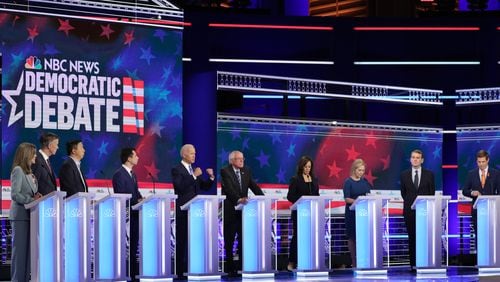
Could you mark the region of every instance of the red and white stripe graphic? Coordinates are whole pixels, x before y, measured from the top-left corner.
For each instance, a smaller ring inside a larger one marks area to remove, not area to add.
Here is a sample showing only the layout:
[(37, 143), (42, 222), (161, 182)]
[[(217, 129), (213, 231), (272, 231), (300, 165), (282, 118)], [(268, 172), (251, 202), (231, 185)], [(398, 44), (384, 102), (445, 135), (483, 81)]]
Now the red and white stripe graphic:
[(140, 135), (144, 135), (144, 82), (141, 80), (133, 80), (129, 77), (124, 77), (123, 80), (123, 133), (135, 133)]

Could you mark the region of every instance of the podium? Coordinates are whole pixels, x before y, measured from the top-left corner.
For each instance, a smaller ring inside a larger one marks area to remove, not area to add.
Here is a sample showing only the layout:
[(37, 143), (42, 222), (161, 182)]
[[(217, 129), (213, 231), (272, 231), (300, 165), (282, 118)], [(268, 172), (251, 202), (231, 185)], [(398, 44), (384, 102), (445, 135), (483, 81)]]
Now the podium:
[(64, 265), (62, 240), (63, 208), (63, 199), (67, 192), (54, 191), (42, 197), (25, 205), (25, 208), (30, 210), (30, 236), (31, 276), (31, 280), (44, 282), (47, 281), (60, 281), (64, 280)]
[(277, 200), (277, 197), (259, 196), (255, 196), (248, 198), (247, 204), (240, 204), (236, 206), (236, 210), (242, 210), (242, 214), (243, 250), (242, 278), (273, 278), (275, 273), (272, 268), (271, 252), (272, 248), (271, 243), (272, 231), (271, 205), (273, 200)]
[(152, 194), (131, 208), (139, 211), (139, 224), (140, 268), (139, 279), (159, 280), (173, 277), (171, 269), (171, 254), (170, 241), (171, 228), (170, 213), (171, 203), (178, 195), (156, 194)]
[(303, 196), (291, 206), (291, 210), (297, 210), (297, 270), (296, 274), (301, 277), (314, 276), (319, 276), (328, 277), (328, 271), (325, 267), (325, 201), (329, 198), (322, 196)]
[(387, 275), (387, 269), (383, 269), (383, 242), (382, 233), (384, 225), (382, 210), (383, 206), (383, 200), (388, 200), (388, 197), (373, 195), (367, 196), (359, 196), (350, 207), (350, 210), (355, 210), (356, 226), (356, 260), (357, 268), (355, 272), (358, 275)]
[(500, 196), (489, 196), (479, 196), (475, 202), (473, 208), (477, 210), (477, 237), (476, 241), (477, 255), (477, 264), (479, 273), (500, 273), (500, 243), (500, 225), (498, 221), (500, 220), (498, 212), (500, 212)]
[(79, 192), (65, 199), (64, 216), (65, 214), (64, 227), (64, 235), (65, 265), (64, 272), (66, 281), (90, 281), (91, 277), (90, 267), (91, 263), (90, 248), (91, 222), (91, 200), (95, 197), (95, 193), (89, 193)]
[(225, 196), (209, 195), (198, 195), (179, 208), (188, 211), (188, 279), (197, 280), (220, 279), (221, 275), (218, 269), (219, 264), (218, 249), (218, 212), (219, 202), (225, 199)]
[(448, 207), (446, 203), (452, 198), (449, 196), (433, 195), (435, 196), (417, 196), (417, 197), (411, 207), (412, 209), (416, 210), (416, 259), (417, 275), (422, 274), (446, 274), (446, 268), (442, 268), (442, 210)]
[(131, 198), (131, 194), (111, 194), (97, 201), (94, 206), (94, 280), (99, 281), (105, 280), (109, 281), (124, 280), (128, 280), (126, 268), (126, 222), (127, 200)]

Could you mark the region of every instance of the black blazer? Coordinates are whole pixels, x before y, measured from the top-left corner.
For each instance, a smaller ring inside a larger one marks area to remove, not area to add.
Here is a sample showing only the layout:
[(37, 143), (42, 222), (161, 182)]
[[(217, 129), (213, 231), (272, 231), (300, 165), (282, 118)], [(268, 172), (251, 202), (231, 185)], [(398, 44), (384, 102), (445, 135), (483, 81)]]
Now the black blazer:
[(293, 176), (290, 181), (289, 187), (288, 189), (287, 198), (291, 203), (295, 203), (299, 198), (305, 195), (314, 195), (319, 196), (319, 190), (318, 181), (313, 178), (310, 184), (305, 182), (303, 177)]
[(209, 190), (212, 185), (214, 181), (210, 179), (204, 180), (199, 175), (195, 180), (192, 175), (190, 175), (188, 170), (184, 166), (182, 163), (180, 163), (172, 169), (171, 172), (174, 189), (175, 194), (179, 196), (176, 201), (177, 210), (183, 205), (200, 193), (201, 190)]
[(38, 183), (38, 192), (43, 195), (46, 195), (52, 192), (57, 190), (56, 181), (56, 177), (52, 167), (52, 172), (48, 167), (48, 165), (43, 156), (43, 155), (37, 150), (35, 163), (32, 166), (32, 171), (36, 178)]
[(265, 195), (261, 189), (253, 179), (251, 170), (247, 167), (243, 167), (240, 171), (241, 180), (242, 184), (241, 190), (239, 184), (236, 174), (231, 164), (225, 167), (220, 170), (221, 178), (222, 194), (227, 196), (224, 202), (225, 211), (230, 212), (236, 212), (235, 207), (238, 203), (238, 199), (248, 197), (248, 189), (252, 190), (255, 195)]
[(138, 190), (138, 186), (137, 179), (133, 178), (122, 165), (113, 175), (112, 182), (114, 194), (115, 193), (131, 194), (132, 196), (130, 200), (130, 203), (132, 206), (138, 203), (138, 200), (142, 198), (142, 196)]
[(500, 175), (499, 171), (491, 167), (488, 167), (488, 172), (486, 176), (484, 189), (481, 186), (479, 168), (474, 169), (469, 171), (466, 178), (465, 183), (462, 189), (463, 195), (469, 197), (473, 199), (473, 205), (475, 201), (476, 201), (477, 197), (471, 195), (472, 191), (479, 191), (483, 195), (499, 195), (499, 189), (498, 185), (500, 185), (499, 181)]
[(88, 185), (87, 185), (85, 176), (82, 171), (83, 182), (75, 162), (70, 156), (64, 162), (60, 170), (59, 175), (60, 185), (61, 191), (66, 191), (67, 193), (66, 197), (70, 197), (70, 196), (79, 192), (87, 192)]
[(400, 176), (401, 188), (401, 195), (404, 201), (404, 214), (412, 213), (411, 206), (418, 195), (435, 195), (435, 181), (433, 172), (429, 170), (422, 168), (419, 184), (418, 190), (415, 189), (413, 182), (412, 173), (412, 169), (405, 170)]

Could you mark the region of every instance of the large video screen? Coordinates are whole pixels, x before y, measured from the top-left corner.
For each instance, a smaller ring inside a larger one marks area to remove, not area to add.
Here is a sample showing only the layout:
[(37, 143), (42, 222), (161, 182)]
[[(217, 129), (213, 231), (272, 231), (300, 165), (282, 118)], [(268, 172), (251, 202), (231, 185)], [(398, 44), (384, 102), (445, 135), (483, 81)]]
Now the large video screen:
[(399, 181), (401, 172), (410, 167), (409, 157), (412, 150), (421, 149), (424, 154), (424, 166), (435, 173), (437, 191), (442, 189), (442, 134), (440, 130), (433, 130), (389, 127), (383, 125), (367, 127), (354, 124), (323, 124), (305, 121), (289, 122), (285, 120), (264, 121), (219, 119), (218, 124), (218, 137), (217, 144), (219, 168), (228, 164), (228, 155), (232, 150), (241, 150), (245, 156), (245, 164), (252, 168), (254, 176), (259, 183), (272, 184), (283, 188), (283, 184), (288, 184), (291, 177), (296, 174), (296, 163), (302, 155), (309, 155), (314, 161), (314, 171), (322, 189), (341, 189), (345, 180), (349, 175), (351, 164), (357, 158), (363, 159), (367, 164), (365, 177), (373, 186), (377, 190), (401, 190)]
[(120, 167), (119, 151), (123, 147), (135, 147), (139, 156), (139, 163), (135, 170), (139, 181), (150, 182), (152, 177), (158, 183), (170, 182), (170, 168), (179, 160), (178, 153), (182, 140), (182, 34), (180, 30), (151, 26), (56, 17), (0, 13), (0, 51), (2, 55), (2, 115), (2, 185), (8, 187), (13, 156), (18, 143), (29, 142), (39, 145), (38, 139), (42, 132), (52, 132), (60, 135), (60, 149), (50, 162), (57, 172), (66, 156), (65, 143), (74, 139), (81, 139), (86, 149), (85, 157), (82, 161), (82, 169), (91, 187), (94, 179), (110, 179), (115, 170)]
[(480, 150), (486, 150), (489, 154), (490, 157), (489, 166), (500, 170), (500, 129), (490, 129), (485, 126), (483, 130), (477, 129), (471, 130), (463, 129), (459, 129), (457, 135), (457, 147), (458, 177), (459, 190), (464, 186), (468, 171), (477, 168), (476, 161), (476, 153)]

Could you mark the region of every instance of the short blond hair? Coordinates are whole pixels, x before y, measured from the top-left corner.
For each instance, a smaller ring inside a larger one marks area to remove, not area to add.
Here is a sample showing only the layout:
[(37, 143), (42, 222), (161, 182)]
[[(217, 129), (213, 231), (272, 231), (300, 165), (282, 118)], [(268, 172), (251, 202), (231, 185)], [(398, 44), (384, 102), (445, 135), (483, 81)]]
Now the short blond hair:
[(361, 159), (357, 159), (355, 160), (354, 160), (351, 166), (350, 172), (350, 176), (353, 176), (355, 172), (355, 170), (361, 166), (365, 166), (366, 168), (366, 163)]

